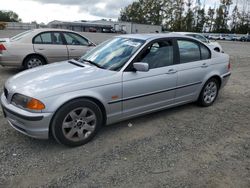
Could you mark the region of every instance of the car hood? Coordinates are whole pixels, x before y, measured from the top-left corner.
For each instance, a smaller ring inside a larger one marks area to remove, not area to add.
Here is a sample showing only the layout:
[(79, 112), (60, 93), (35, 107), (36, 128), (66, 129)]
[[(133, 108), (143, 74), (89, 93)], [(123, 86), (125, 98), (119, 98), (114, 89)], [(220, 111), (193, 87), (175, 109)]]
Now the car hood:
[(56, 63), (51, 64), (29, 70), (24, 71), (12, 77), (6, 82), (5, 86), (9, 91), (11, 93), (20, 93), (32, 97), (47, 97), (61, 93), (85, 89), (92, 87), (97, 87), (104, 84), (110, 84), (115, 81), (111, 77), (118, 72), (101, 69), (91, 65), (76, 62), (72, 60), (73, 63), (68, 62), (68, 61)]

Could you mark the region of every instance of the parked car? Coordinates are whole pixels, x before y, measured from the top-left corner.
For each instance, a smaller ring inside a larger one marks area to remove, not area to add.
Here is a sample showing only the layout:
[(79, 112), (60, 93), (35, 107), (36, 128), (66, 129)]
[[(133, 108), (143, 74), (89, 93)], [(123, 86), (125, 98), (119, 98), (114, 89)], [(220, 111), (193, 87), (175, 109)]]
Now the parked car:
[(90, 27), (89, 30), (89, 32), (97, 32), (97, 29), (93, 27)]
[(243, 36), (242, 36), (239, 40), (243, 42), (249, 42), (250, 40), (250, 35), (245, 35)]
[(223, 52), (223, 50), (221, 46), (218, 42), (212, 42), (208, 40), (205, 36), (199, 33), (187, 32), (176, 32), (176, 33), (188, 36), (193, 37), (201, 41), (209, 46), (213, 49), (218, 52)]
[(23, 67), (26, 69), (32, 68), (49, 63), (61, 61), (73, 58), (77, 58), (81, 57), (84, 53), (96, 45), (88, 39), (75, 32), (67, 30), (55, 29), (35, 29), (33, 30), (26, 31), (13, 37), (5, 42), (0, 44), (0, 65), (5, 66)]
[(212, 34), (210, 35), (209, 35), (208, 39), (215, 40), (220, 40), (220, 35), (216, 34)]
[(201, 105), (206, 107), (212, 105), (216, 99), (220, 89), (224, 87), (230, 76), (230, 63), (228, 54), (215, 52), (203, 43), (193, 38), (176, 34), (171, 33), (167, 34), (138, 34), (117, 36), (101, 44), (87, 53), (79, 61), (71, 60), (44, 66), (22, 72), (7, 80), (4, 87), (4, 92), (1, 96), (1, 104), (3, 108), (3, 113), (12, 127), (22, 133), (35, 138), (48, 139), (51, 134), (58, 142), (70, 146), (78, 146), (86, 143), (92, 139), (103, 125), (117, 122), (144, 114), (196, 101)]

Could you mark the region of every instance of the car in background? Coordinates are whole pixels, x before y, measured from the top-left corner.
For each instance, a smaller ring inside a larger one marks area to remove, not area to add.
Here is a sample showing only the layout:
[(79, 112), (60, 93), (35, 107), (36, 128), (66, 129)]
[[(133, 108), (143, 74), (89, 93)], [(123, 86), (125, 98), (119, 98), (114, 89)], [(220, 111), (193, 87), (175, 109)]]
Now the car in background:
[(218, 34), (210, 34), (208, 37), (208, 39), (213, 40), (220, 40), (220, 35)]
[(54, 62), (62, 61), (81, 57), (82, 55), (95, 46), (95, 44), (88, 39), (77, 33), (72, 31), (67, 30), (55, 29), (36, 29), (32, 30), (26, 31), (11, 38), (10, 39), (0, 43), (0, 65), (4, 66), (21, 67), (28, 69)]
[(218, 52), (223, 52), (223, 50), (221, 46), (218, 42), (212, 42), (208, 40), (205, 36), (199, 33), (187, 32), (176, 32), (176, 33), (188, 36), (193, 37), (201, 41), (209, 46), (213, 49)]
[(224, 53), (219, 53), (212, 50), (205, 44), (195, 38), (172, 33), (167, 34), (135, 34), (118, 36), (104, 42), (85, 54), (82, 58), (53, 64), (25, 71), (14, 76), (5, 82), (4, 92), (1, 96), (1, 104), (3, 108), (3, 113), (12, 127), (22, 133), (29, 136), (42, 139), (48, 139), (50, 135), (58, 142), (70, 146), (78, 146), (89, 142), (96, 134), (100, 128), (106, 124), (111, 124), (144, 114), (196, 101), (202, 106), (207, 107), (212, 105), (215, 101), (221, 88), (226, 84), (231, 74), (229, 56)]
[(243, 42), (250, 42), (250, 35), (246, 35), (242, 36), (239, 40)]

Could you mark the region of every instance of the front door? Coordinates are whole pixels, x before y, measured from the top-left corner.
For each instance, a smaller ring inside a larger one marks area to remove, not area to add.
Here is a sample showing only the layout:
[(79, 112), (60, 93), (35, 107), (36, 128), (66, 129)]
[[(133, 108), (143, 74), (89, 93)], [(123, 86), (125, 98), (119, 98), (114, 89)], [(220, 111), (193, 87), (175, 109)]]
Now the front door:
[(84, 55), (87, 51), (91, 49), (89, 41), (83, 37), (77, 34), (69, 32), (64, 32), (63, 34), (67, 44), (67, 47), (69, 55), (69, 59), (77, 59)]
[(139, 114), (143, 112), (149, 112), (155, 109), (159, 109), (168, 106), (174, 102), (175, 92), (174, 88), (176, 87), (177, 77), (177, 73), (175, 69), (174, 58), (174, 52), (173, 41), (166, 39), (161, 39), (161, 40), (153, 42), (144, 49), (138, 56), (135, 61), (140, 62), (144, 62), (149, 64), (149, 72), (129, 71), (125, 71), (123, 74), (123, 117), (131, 117)]

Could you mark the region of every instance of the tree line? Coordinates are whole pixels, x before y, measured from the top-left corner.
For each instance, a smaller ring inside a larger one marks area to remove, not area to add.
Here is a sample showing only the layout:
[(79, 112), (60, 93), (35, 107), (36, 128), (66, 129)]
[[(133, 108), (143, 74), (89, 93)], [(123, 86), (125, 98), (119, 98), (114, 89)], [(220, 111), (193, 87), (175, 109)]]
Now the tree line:
[[(242, 33), (242, 34), (250, 32), (250, 12), (246, 9), (246, 5), (248, 0), (243, 0), (243, 8), (239, 8), (238, 4), (233, 2), (233, 0), (220, 0), (220, 4), (217, 8), (213, 7), (206, 9), (204, 5), (202, 6), (199, 0), (193, 1), (195, 0), (138, 0), (122, 9), (120, 13), (119, 20), (124, 21), (143, 24), (162, 25), (164, 30), (171, 31), (205, 32), (222, 33)], [(233, 7), (232, 11), (229, 9)]]
[(0, 21), (5, 22), (20, 22), (21, 20), (18, 15), (18, 14), (12, 11), (6, 11), (0, 10)]

